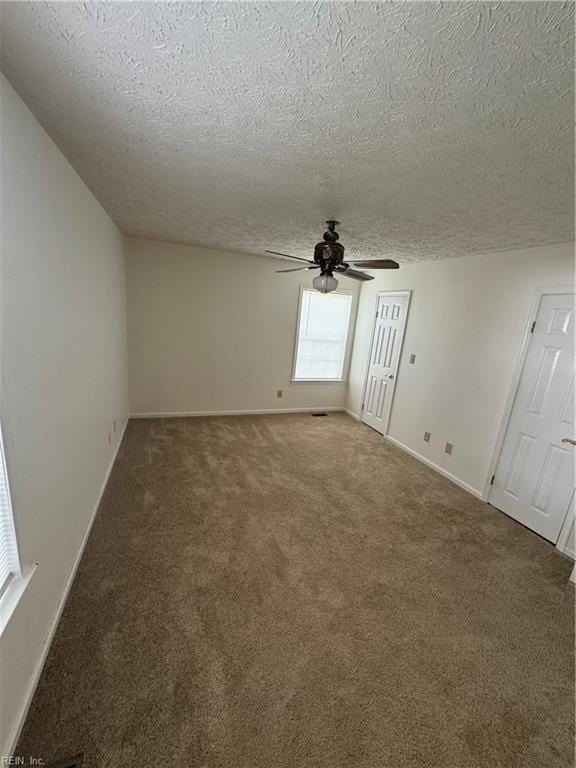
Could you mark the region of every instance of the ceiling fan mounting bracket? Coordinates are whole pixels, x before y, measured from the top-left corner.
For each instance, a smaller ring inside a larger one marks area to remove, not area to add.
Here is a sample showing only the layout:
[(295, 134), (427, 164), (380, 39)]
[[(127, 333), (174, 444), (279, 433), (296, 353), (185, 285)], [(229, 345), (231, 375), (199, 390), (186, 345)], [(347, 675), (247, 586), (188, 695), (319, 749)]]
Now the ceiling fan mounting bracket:
[(336, 242), (339, 238), (339, 234), (335, 231), (335, 227), (341, 223), (336, 220), (327, 220), (326, 222), (328, 229), (323, 236), (324, 240), (328, 242)]

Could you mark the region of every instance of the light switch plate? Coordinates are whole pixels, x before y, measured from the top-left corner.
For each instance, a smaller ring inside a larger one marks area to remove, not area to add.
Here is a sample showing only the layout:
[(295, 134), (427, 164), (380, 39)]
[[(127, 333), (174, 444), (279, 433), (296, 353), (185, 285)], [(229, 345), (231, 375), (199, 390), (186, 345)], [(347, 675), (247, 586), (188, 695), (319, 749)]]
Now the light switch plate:
[(445, 453), (449, 455), (451, 455), (453, 450), (453, 444), (452, 444), (449, 442), (447, 442), (445, 446)]

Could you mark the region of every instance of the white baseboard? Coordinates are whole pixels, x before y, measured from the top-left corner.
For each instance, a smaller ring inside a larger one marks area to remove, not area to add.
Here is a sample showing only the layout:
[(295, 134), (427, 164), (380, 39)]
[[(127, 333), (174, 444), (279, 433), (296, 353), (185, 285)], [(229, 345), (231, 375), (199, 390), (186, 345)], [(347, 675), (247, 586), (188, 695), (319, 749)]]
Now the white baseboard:
[(95, 504), (92, 510), (89, 522), (70, 573), (63, 593), (60, 599), (57, 610), (43, 644), (41, 653), (28, 687), (20, 713), (9, 737), (5, 751), (7, 755), (13, 755), (15, 749), (23, 727), (49, 651), (65, 605), (67, 600), (79, 566), (103, 496), (128, 424), (128, 418), (125, 423), (101, 487)]
[(348, 409), (344, 408), (344, 412), (354, 419), (358, 421), (360, 421), (361, 420), (360, 415), (359, 415), (352, 411)]
[(385, 436), (385, 439), (392, 444), (417, 459), (437, 472), (452, 482), (465, 490), (477, 498), (482, 499), (482, 492), (441, 467), (399, 441), (389, 436)]
[(192, 417), (219, 416), (252, 415), (258, 415), (292, 413), (329, 412), (341, 412), (345, 409), (340, 406), (334, 406), (326, 407), (319, 406), (315, 407), (288, 408), (274, 409), (234, 410), (194, 411), (172, 412), (154, 412), (134, 413), (130, 415), (130, 419), (163, 418)]

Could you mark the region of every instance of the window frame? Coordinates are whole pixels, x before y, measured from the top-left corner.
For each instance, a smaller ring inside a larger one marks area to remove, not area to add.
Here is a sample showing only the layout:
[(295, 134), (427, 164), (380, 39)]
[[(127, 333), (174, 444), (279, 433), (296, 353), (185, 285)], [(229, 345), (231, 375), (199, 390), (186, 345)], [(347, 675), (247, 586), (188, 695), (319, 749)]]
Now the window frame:
[(6, 528), (10, 539), (9, 544), (13, 550), (12, 554), (15, 562), (15, 568), (10, 574), (5, 583), (0, 583), (0, 600), (9, 589), (11, 584), (22, 576), (22, 572), (20, 555), (14, 517), (9, 479), (4, 445), (2, 425), (0, 423), (0, 484), (4, 485), (3, 491), (6, 497), (6, 507), (7, 515)]
[(18, 531), (14, 514), (6, 456), (2, 431), (2, 426), (0, 422), (0, 456), (1, 468), (4, 474), (4, 485), (7, 496), (8, 524), (14, 550), (15, 569), (4, 585), (0, 585), (1, 590), (0, 595), (0, 638), (3, 636), (12, 616), (30, 581), (37, 568), (36, 562), (25, 570), (23, 569)]
[(328, 295), (335, 294), (347, 295), (351, 297), (350, 312), (346, 334), (344, 360), (341, 378), (336, 379), (332, 378), (295, 378), (299, 345), (299, 333), (302, 310), (303, 299), (305, 291), (315, 292), (314, 288), (307, 284), (302, 283), (299, 287), (298, 304), (298, 309), (296, 323), (293, 357), (292, 370), (290, 381), (295, 384), (306, 384), (313, 383), (332, 384), (330, 383), (340, 384), (345, 383), (348, 379), (351, 357), (352, 343), (355, 327), (358, 296), (358, 292), (353, 290), (339, 287)]

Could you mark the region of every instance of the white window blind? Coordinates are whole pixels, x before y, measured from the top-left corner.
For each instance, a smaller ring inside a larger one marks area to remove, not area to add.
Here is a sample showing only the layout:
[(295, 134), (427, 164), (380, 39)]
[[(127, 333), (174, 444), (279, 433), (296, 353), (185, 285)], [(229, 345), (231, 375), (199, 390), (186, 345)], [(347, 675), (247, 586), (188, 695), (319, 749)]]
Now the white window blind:
[(294, 375), (294, 380), (339, 380), (343, 378), (345, 358), (352, 303), (352, 295), (343, 293), (322, 294), (315, 290), (304, 289), (301, 294), (301, 300)]
[(0, 431), (0, 597), (11, 579), (20, 575), (19, 563), (11, 504), (2, 436)]

